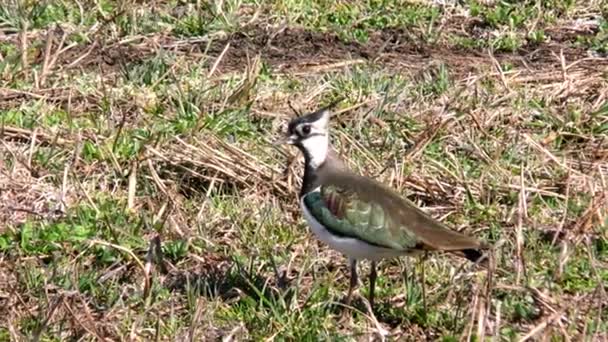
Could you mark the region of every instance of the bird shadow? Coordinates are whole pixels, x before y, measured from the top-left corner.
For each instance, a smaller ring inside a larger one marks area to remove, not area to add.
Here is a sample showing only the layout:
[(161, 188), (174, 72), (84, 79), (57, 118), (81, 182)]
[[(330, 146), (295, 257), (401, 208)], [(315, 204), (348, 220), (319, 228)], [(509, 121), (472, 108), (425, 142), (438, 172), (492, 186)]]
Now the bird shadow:
[[(392, 328), (399, 326), (405, 323), (412, 323), (412, 320), (403, 314), (395, 311), (393, 305), (389, 302), (376, 301), (373, 310), (373, 316), (377, 321), (387, 325)], [(359, 296), (353, 297), (350, 305), (346, 305), (345, 300), (345, 295), (331, 306), (330, 312), (335, 315), (349, 315), (353, 317), (359, 314), (363, 314), (368, 316), (372, 316), (369, 309), (368, 302)]]
[[(253, 261), (247, 266), (237, 259), (233, 258), (213, 263), (200, 264), (197, 270), (177, 270), (169, 273), (164, 283), (169, 290), (185, 293), (189, 296), (199, 296), (212, 300), (219, 299), (228, 303), (234, 303), (245, 299), (254, 301), (269, 309), (275, 309), (282, 306), (287, 310), (290, 304), (301, 292), (298, 285), (293, 283), (294, 279), (290, 277), (285, 273), (273, 272), (252, 267)], [(367, 313), (367, 307), (361, 299), (354, 296), (350, 306), (345, 305), (345, 296), (334, 297), (330, 295), (323, 303), (324, 311), (328, 314), (338, 316), (349, 314), (349, 310), (359, 311), (363, 313)], [(314, 296), (311, 292), (308, 298), (298, 298), (302, 306), (320, 304), (308, 301)]]
[(289, 301), (294, 294), (285, 278), (255, 270), (249, 265), (244, 265), (239, 261), (233, 258), (218, 264), (206, 264), (196, 270), (176, 271), (171, 273), (165, 283), (166, 287), (172, 291), (186, 292), (190, 295), (201, 296), (210, 299), (219, 299), (229, 302), (248, 297), (267, 305), (281, 301)]
[[(283, 306), (287, 309), (292, 300), (297, 300), (296, 296), (301, 293), (285, 273), (276, 273), (253, 267), (251, 260), (247, 266), (237, 259), (233, 258), (213, 263), (200, 264), (197, 270), (179, 270), (171, 272), (165, 280), (165, 286), (170, 290), (203, 297), (211, 300), (218, 299), (230, 303), (238, 302), (246, 298), (252, 300), (269, 309), (275, 309)], [(399, 310), (395, 310), (393, 303), (389, 301), (382, 301), (377, 298), (373, 309), (373, 313), (376, 320), (393, 328), (405, 324), (416, 324), (420, 326), (426, 326), (427, 321), (423, 312), (418, 312), (405, 314)], [(369, 307), (366, 300), (359, 295), (354, 295), (349, 306), (345, 302), (346, 296), (342, 294), (335, 297), (330, 295), (323, 304), (326, 313), (338, 317), (350, 316), (354, 318), (360, 314), (370, 316)], [(302, 305), (312, 304), (305, 299)]]

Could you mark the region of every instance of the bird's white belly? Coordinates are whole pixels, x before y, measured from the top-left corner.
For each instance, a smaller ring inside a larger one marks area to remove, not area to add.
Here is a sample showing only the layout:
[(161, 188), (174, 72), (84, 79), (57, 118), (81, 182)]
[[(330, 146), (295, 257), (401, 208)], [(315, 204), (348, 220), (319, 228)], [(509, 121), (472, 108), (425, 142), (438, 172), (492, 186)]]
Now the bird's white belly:
[(380, 247), (370, 244), (354, 238), (337, 236), (328, 231), (321, 223), (317, 221), (307, 208), (303, 201), (305, 201), (301, 197), (300, 202), (304, 217), (315, 235), (322, 241), (334, 249), (346, 255), (347, 257), (360, 260), (361, 259), (366, 259), (376, 261), (385, 258), (390, 258), (406, 254), (403, 251)]

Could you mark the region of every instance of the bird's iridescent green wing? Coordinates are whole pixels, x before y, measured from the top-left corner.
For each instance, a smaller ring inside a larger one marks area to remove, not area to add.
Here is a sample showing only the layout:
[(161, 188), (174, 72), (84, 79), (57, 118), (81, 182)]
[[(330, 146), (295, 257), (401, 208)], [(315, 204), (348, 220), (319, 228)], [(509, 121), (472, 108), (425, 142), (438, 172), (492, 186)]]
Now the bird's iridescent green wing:
[(308, 194), (304, 199), (306, 205), (312, 215), (330, 231), (337, 235), (356, 238), (377, 246), (406, 251), (416, 247), (418, 241), (415, 235), (399, 225), (381, 205), (373, 201), (365, 200), (355, 191), (342, 187), (329, 185), (321, 187), (321, 191)]
[(336, 234), (357, 238), (379, 246), (406, 251), (413, 249), (419, 249), (453, 251), (459, 251), (473, 249), (486, 249), (490, 246), (474, 238), (450, 229), (417, 207), (411, 202), (374, 180), (348, 172), (329, 170), (322, 175), (321, 186), (321, 191), (308, 194), (305, 198), (305, 203), (311, 213), (332, 232)]

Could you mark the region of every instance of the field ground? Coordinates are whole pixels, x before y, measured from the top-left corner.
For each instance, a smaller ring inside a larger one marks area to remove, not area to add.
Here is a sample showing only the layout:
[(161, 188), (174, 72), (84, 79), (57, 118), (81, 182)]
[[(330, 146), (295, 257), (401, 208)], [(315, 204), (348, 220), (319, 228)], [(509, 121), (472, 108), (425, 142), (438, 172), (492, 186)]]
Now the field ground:
[[(0, 340), (275, 340), (509, 340), (596, 341), (608, 339), (608, 138), (608, 6), (599, 1), (474, 1), (320, 1), (313, 4), (298, 0), (248, 1), (168, 1), (52, 0), (43, 2), (4, 0), (0, 8)], [(367, 278), (360, 284), (354, 308), (346, 314), (341, 303), (349, 283), (346, 260), (314, 238), (304, 224), (296, 200), (302, 167), (297, 151), (272, 145), (294, 113), (314, 110), (344, 95), (333, 119), (333, 141), (353, 169), (381, 180), (454, 228), (494, 244), (495, 272), (444, 254), (389, 260), (380, 263), (375, 315), (366, 311)]]

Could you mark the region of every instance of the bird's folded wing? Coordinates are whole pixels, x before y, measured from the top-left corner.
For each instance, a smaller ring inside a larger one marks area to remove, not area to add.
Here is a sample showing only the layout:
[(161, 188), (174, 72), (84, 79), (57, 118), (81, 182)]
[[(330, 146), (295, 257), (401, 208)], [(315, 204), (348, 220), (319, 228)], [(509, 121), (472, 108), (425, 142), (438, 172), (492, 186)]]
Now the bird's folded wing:
[(466, 249), (481, 249), (489, 247), (476, 239), (452, 230), (433, 218), (417, 207), (411, 202), (374, 180), (351, 173), (339, 172), (328, 172), (321, 181), (321, 192), (311, 193), (305, 199), (305, 203), (313, 215), (331, 231), (336, 234), (356, 238), (379, 246), (406, 251), (419, 248), (434, 250), (456, 251)]

